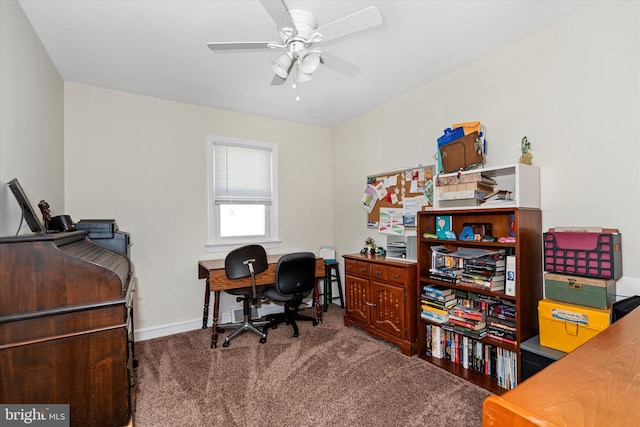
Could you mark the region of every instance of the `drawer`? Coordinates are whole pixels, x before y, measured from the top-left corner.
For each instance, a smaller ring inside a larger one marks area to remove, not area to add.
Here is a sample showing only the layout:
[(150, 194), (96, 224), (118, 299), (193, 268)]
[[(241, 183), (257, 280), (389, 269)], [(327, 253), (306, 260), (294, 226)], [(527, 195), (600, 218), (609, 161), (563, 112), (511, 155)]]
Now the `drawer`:
[(377, 264), (373, 264), (372, 266), (371, 264), (371, 277), (375, 280), (382, 281), (386, 282), (388, 277), (388, 267), (381, 265)]
[(387, 278), (389, 283), (394, 283), (402, 285), (406, 284), (405, 283), (406, 273), (406, 269), (397, 268), (391, 267), (387, 267)]
[(370, 264), (365, 262), (360, 262), (348, 259), (345, 259), (345, 274), (350, 274), (365, 277), (370, 277)]

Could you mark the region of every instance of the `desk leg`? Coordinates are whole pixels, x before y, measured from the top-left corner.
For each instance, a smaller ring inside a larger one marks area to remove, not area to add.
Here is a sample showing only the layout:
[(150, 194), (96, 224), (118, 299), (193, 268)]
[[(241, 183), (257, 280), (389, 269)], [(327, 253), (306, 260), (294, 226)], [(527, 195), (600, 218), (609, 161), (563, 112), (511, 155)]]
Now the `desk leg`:
[(320, 306), (319, 297), (319, 287), (318, 283), (320, 279), (318, 278), (316, 281), (314, 289), (314, 296), (315, 304), (317, 311), (317, 319), (318, 323), (322, 323), (322, 307)]
[(214, 309), (212, 323), (212, 331), (211, 348), (217, 348), (218, 332), (219, 310), (220, 291), (215, 291), (214, 299)]
[(209, 309), (210, 297), (210, 279), (208, 276), (206, 280), (205, 292), (204, 301), (203, 316), (203, 320), (202, 329), (206, 329), (207, 327), (207, 321)]

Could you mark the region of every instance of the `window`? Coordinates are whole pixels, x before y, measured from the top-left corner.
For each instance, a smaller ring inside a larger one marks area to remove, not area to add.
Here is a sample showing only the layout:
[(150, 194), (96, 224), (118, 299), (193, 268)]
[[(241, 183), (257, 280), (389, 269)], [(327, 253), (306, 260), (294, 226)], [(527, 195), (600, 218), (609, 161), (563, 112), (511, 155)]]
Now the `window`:
[(267, 247), (273, 247), (269, 243), (278, 243), (276, 181), (277, 161), (277, 145), (263, 142), (239, 140), (214, 136), (208, 137), (209, 181), (209, 247), (213, 250), (225, 251), (242, 244), (259, 243)]

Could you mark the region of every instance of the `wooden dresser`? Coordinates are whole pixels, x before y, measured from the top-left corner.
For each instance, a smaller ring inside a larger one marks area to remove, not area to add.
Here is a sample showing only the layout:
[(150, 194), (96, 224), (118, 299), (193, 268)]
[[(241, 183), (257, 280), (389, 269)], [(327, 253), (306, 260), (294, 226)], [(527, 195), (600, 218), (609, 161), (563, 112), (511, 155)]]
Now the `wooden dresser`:
[(525, 381), (514, 389), (500, 396), (493, 395), (486, 399), (483, 406), (483, 426), (517, 427), (542, 426), (640, 426), (640, 328), (640, 308), (637, 308), (580, 347)]
[(416, 336), (415, 332), (417, 319), (416, 286), (416, 263), (411, 261), (393, 260), (377, 255), (350, 254), (343, 256), (345, 263), (345, 300), (346, 306), (344, 320), (346, 326), (354, 325), (362, 328), (372, 335), (398, 345), (402, 353), (406, 355), (413, 355), (416, 351)]

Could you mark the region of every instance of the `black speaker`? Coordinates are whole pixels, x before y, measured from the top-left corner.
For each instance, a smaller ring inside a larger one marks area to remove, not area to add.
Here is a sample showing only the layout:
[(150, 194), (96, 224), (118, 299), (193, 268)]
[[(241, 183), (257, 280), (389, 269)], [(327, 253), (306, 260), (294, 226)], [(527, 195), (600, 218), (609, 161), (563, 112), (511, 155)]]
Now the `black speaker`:
[(640, 296), (635, 295), (616, 302), (612, 306), (612, 323), (620, 319), (640, 305)]
[(48, 230), (58, 231), (62, 232), (75, 231), (75, 226), (69, 215), (61, 215), (52, 217), (48, 225)]

